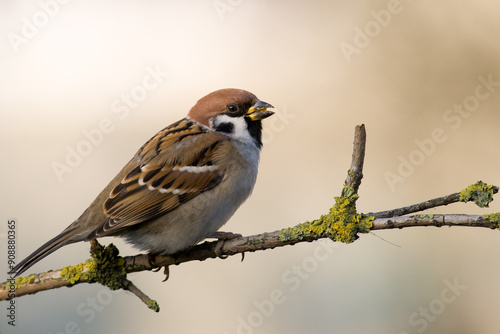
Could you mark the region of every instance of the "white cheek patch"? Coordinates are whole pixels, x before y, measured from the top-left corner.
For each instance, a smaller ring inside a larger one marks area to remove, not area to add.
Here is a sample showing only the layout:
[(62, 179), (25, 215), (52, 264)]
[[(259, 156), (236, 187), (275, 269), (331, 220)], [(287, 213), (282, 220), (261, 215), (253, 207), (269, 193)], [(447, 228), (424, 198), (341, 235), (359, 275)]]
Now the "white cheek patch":
[(212, 128), (212, 129), (216, 129), (220, 124), (225, 123), (229, 123), (233, 125), (233, 131), (230, 133), (224, 132), (220, 132), (229, 137), (246, 143), (253, 143), (253, 139), (250, 135), (248, 129), (247, 124), (243, 117), (231, 117), (227, 115), (219, 115), (209, 122)]

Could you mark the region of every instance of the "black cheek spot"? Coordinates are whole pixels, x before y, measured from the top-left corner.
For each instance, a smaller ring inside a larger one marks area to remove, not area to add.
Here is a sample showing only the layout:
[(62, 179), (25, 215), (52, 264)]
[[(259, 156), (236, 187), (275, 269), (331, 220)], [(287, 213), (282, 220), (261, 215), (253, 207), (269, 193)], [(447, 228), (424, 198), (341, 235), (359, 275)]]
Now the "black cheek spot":
[(234, 124), (229, 122), (223, 122), (219, 124), (218, 124), (216, 128), (214, 129), (217, 131), (227, 133), (233, 133), (234, 129)]

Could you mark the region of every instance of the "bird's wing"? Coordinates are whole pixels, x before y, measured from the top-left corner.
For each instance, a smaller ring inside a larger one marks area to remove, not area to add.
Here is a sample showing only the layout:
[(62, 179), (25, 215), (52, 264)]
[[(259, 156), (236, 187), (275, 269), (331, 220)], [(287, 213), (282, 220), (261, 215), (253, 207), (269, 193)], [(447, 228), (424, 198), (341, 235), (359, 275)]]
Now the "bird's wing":
[(181, 203), (189, 200), (203, 192), (218, 185), (224, 177), (224, 171), (218, 163), (228, 143), (225, 137), (206, 130), (188, 119), (184, 119), (164, 129), (148, 141), (128, 164), (136, 164), (126, 176), (112, 190), (103, 205), (103, 210), (108, 219), (98, 228), (94, 232), (95, 237), (109, 235), (123, 228), (145, 222), (153, 218), (163, 215), (177, 207)]

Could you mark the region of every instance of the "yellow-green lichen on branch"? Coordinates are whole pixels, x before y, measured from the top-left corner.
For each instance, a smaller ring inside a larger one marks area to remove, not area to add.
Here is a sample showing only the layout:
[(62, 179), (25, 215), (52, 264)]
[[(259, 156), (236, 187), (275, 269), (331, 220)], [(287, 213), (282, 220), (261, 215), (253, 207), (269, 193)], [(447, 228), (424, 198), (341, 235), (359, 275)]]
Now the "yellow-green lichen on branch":
[(332, 240), (346, 243), (350, 243), (357, 239), (357, 233), (369, 233), (374, 217), (357, 213), (355, 203), (358, 197), (353, 188), (344, 186), (340, 197), (335, 197), (335, 205), (331, 208), (329, 213), (320, 217), (320, 218), (311, 222), (306, 222), (291, 228), (287, 228), (281, 231), (280, 238), (282, 241), (295, 240), (300, 240), (305, 237), (313, 235), (320, 236), (329, 236)]
[(150, 300), (146, 303), (148, 308), (156, 312), (159, 312), (160, 308), (159, 305), (156, 300)]
[(494, 191), (492, 186), (485, 183), (481, 181), (474, 184), (469, 186), (465, 189), (460, 192), (459, 200), (463, 202), (467, 202), (472, 201), (481, 208), (488, 207), (489, 203), (493, 201), (493, 197)]
[(500, 229), (500, 213), (498, 212), (494, 212), (496, 213), (489, 214), (485, 214), (484, 217), (493, 224), (493, 227), (497, 229)]
[(112, 244), (110, 244), (104, 248), (102, 246), (97, 249), (92, 251), (92, 256), (93, 266), (85, 273), (87, 278), (91, 282), (97, 282), (108, 287), (113, 290), (121, 289), (122, 283), (121, 285), (122, 280), (126, 275), (124, 258), (119, 256), (119, 250)]
[(14, 280), (10, 280), (6, 282), (0, 286), (0, 289), (4, 290), (8, 290), (12, 283), (12, 281), (14, 285), (14, 289), (18, 289), (20, 286), (29, 284), (34, 283), (37, 277), (36, 275), (32, 274), (31, 275), (18, 277)]
[(75, 284), (78, 280), (79, 281), (82, 276), (92, 265), (92, 260), (90, 259), (85, 262), (72, 266), (67, 266), (62, 268), (60, 275), (63, 279), (71, 284)]
[(125, 261), (122, 257), (118, 256), (119, 251), (112, 243), (106, 247), (101, 246), (92, 252), (92, 258), (84, 262), (77, 265), (64, 267), (61, 272), (61, 277), (72, 284), (76, 283), (82, 276), (85, 279), (90, 283), (96, 282), (106, 286), (113, 290), (121, 289), (121, 284), (122, 278), (126, 275), (125, 266)]

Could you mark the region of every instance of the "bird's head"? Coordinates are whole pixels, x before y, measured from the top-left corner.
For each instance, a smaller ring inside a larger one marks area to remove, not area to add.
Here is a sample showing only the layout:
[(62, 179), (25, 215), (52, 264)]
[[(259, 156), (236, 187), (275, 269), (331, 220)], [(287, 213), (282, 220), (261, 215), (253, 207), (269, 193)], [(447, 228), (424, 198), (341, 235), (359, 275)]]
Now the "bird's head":
[(259, 149), (262, 145), (261, 135), (262, 131), (261, 120), (274, 114), (274, 112), (266, 109), (274, 106), (260, 100), (253, 94), (247, 91), (239, 89), (222, 89), (213, 92), (200, 99), (191, 109), (188, 114), (189, 118), (215, 131), (240, 141), (254, 143)]

